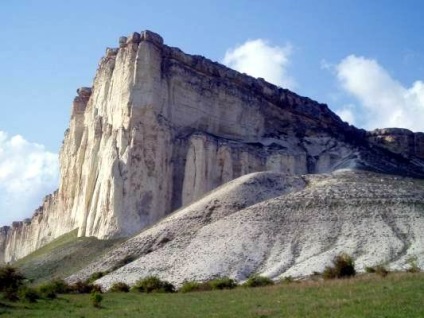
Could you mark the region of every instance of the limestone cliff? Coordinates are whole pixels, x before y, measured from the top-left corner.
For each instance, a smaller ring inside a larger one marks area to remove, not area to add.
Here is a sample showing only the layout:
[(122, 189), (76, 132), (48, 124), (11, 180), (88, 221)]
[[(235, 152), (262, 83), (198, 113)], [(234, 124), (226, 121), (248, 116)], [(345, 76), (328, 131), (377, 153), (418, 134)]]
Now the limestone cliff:
[(48, 198), (30, 221), (3, 228), (0, 232), (0, 261), (12, 261), (22, 257), (62, 234), (78, 228), (79, 236), (95, 236), (102, 239), (131, 235), (163, 218), (171, 212), (194, 201), (221, 184), (251, 172), (272, 170), (289, 175), (329, 172), (341, 168), (354, 168), (424, 177), (424, 157), (421, 135), (416, 135), (413, 146), (399, 147), (402, 142), (389, 142), (384, 133), (368, 133), (346, 124), (325, 105), (252, 77), (242, 74), (199, 56), (187, 55), (178, 49), (165, 46), (160, 36), (148, 30), (119, 39), (119, 48), (107, 50), (99, 65), (92, 87), (79, 89), (73, 104), (70, 125), (66, 133), (60, 156), (61, 178), (59, 190)]

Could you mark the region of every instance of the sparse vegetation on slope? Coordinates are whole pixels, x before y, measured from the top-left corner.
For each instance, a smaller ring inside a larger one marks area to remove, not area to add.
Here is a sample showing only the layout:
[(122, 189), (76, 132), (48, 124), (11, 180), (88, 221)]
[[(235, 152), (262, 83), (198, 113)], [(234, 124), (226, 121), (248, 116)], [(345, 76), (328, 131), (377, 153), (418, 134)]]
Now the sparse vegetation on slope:
[(54, 278), (65, 277), (83, 268), (90, 263), (121, 242), (123, 240), (101, 240), (91, 237), (86, 237), (78, 238), (77, 235), (78, 230), (74, 230), (62, 236), (31, 254), (13, 264), (26, 276), (26, 277), (35, 283), (45, 282)]

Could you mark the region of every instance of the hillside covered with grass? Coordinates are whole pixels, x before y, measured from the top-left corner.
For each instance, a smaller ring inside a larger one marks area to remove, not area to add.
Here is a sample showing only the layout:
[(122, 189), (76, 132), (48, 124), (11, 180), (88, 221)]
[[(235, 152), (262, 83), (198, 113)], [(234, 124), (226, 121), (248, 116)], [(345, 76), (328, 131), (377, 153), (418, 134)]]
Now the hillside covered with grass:
[(30, 280), (35, 283), (39, 283), (45, 281), (58, 277), (65, 277), (79, 270), (102, 255), (113, 247), (122, 242), (122, 239), (118, 240), (100, 240), (93, 237), (77, 237), (78, 228), (60, 237), (52, 242), (13, 264)]

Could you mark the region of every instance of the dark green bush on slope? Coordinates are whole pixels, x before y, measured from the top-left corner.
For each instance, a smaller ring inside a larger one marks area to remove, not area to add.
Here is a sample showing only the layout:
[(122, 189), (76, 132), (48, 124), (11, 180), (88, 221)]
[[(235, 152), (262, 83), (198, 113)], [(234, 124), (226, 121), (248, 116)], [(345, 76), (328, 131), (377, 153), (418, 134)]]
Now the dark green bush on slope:
[(248, 279), (243, 285), (243, 286), (248, 287), (259, 287), (264, 286), (273, 285), (274, 283), (270, 278), (258, 275), (253, 275), (248, 278)]
[(366, 267), (365, 270), (368, 273), (374, 273), (382, 277), (386, 277), (389, 273), (389, 272), (384, 265), (375, 265), (377, 266), (370, 267)]
[(40, 295), (37, 291), (36, 289), (30, 287), (24, 286), (23, 286), (19, 289), (18, 294), (19, 298), (22, 302), (23, 301), (31, 303), (35, 303), (39, 298), (40, 300)]
[(218, 289), (220, 290), (225, 289), (232, 289), (236, 287), (237, 287), (237, 285), (236, 281), (228, 277), (220, 277), (222, 278), (218, 278), (208, 281), (208, 283), (211, 287), (211, 288), (215, 290)]
[(62, 279), (54, 279), (50, 281), (45, 283), (38, 286), (38, 290), (40, 294), (43, 298), (51, 299), (55, 299), (57, 296), (57, 294), (66, 294), (71, 292), (71, 287)]
[(154, 276), (148, 276), (148, 277), (141, 279), (133, 286), (132, 290), (145, 293), (161, 292), (162, 293), (170, 293), (175, 292), (175, 286), (170, 283), (169, 282), (160, 280), (158, 277)]
[(18, 295), (18, 291), (20, 287), (24, 285), (25, 277), (15, 268), (11, 266), (7, 265), (0, 268), (0, 293), (3, 293), (3, 297), (11, 301), (16, 301), (19, 299)]
[(356, 271), (354, 267), (354, 262), (352, 257), (344, 253), (336, 256), (333, 260), (333, 265), (326, 267), (323, 273), (323, 278), (326, 279), (343, 278), (352, 277), (356, 275)]
[(130, 290), (130, 288), (128, 284), (121, 282), (115, 282), (111, 287), (109, 291), (112, 292), (129, 292)]
[(100, 292), (94, 291), (93, 291), (90, 296), (91, 304), (92, 302), (93, 307), (98, 308), (102, 307), (101, 306), (101, 303), (103, 299), (103, 297)]

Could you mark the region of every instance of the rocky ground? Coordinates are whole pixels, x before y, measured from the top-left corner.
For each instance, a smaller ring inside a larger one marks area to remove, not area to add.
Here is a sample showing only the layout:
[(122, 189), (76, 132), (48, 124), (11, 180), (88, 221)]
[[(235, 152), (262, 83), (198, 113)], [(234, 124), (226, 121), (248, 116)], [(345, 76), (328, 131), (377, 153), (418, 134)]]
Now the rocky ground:
[[(267, 172), (250, 174), (234, 180), (210, 193), (195, 203), (174, 213), (150, 228), (141, 232), (78, 273), (68, 278), (71, 281), (87, 278), (93, 272), (110, 270), (119, 267), (96, 282), (107, 288), (114, 282), (121, 281), (132, 284), (142, 277), (153, 274), (178, 285), (185, 280), (205, 280), (218, 276), (229, 276), (242, 281), (253, 273), (259, 273), (276, 279), (287, 276), (299, 277), (322, 271), (335, 255), (345, 252), (354, 257), (357, 269), (362, 270), (367, 266), (383, 264), (392, 269), (406, 269), (413, 258), (420, 267), (424, 266), (424, 181), (374, 173), (343, 170), (331, 174), (311, 175), (291, 177), (278, 173)], [(123, 259), (132, 261), (120, 268)]]

